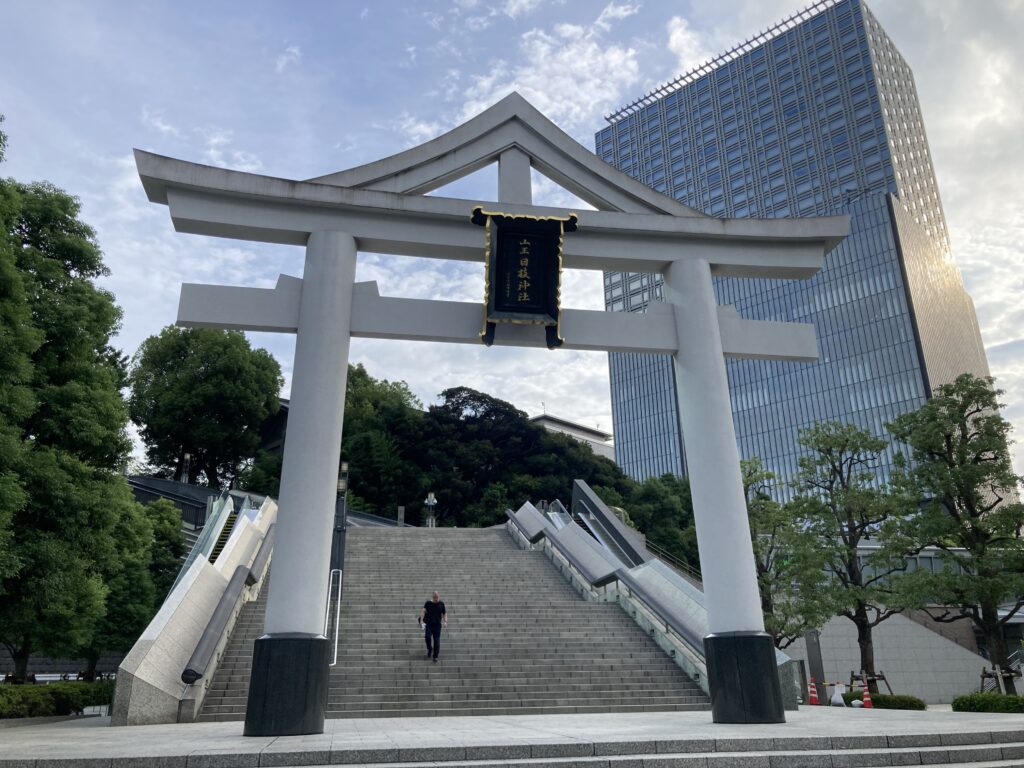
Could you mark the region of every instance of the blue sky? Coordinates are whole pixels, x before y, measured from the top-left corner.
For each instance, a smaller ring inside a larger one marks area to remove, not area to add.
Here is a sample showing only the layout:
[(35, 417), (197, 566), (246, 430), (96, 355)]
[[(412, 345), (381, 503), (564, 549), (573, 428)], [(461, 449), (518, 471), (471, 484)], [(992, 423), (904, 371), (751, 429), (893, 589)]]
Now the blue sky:
[[(272, 286), (278, 273), (302, 274), (302, 250), (175, 234), (164, 207), (147, 203), (130, 157), (133, 146), (201, 163), (296, 179), (322, 175), (400, 151), (452, 127), (515, 88), (588, 148), (610, 111), (802, 8), (785, 0), (682, 0), (675, 2), (579, 2), (544, 0), (401, 2), (76, 2), (8, 0), (3, 5), (4, 51), (0, 80), (0, 109), (11, 141), (2, 174), (25, 180), (48, 179), (82, 198), (85, 219), (95, 227), (112, 273), (106, 281), (126, 313), (118, 344), (131, 355), (143, 339), (173, 321), (181, 281)], [(914, 70), (956, 259), (976, 304), (993, 372), (1004, 389), (1019, 440), (1024, 439), (1024, 211), (1019, 179), (1024, 178), (1024, 50), (1024, 0), (868, 0)], [(375, 376), (405, 380), (426, 404), (446, 387), (467, 384), (511, 401), (532, 415), (546, 410), (605, 430), (611, 425), (606, 356), (599, 354), (354, 340), (351, 355)], [(482, 267), (409, 258), (361, 256), (358, 279), (377, 279), (383, 294), (480, 300)], [(601, 308), (600, 281), (595, 272), (567, 275), (566, 306)], [(293, 338), (253, 333), (253, 342), (271, 349), (289, 375)], [(494, 175), (484, 172), (448, 194), (489, 198)], [(566, 197), (548, 183), (537, 194), (538, 202), (563, 202)], [(1016, 445), (1017, 468), (1024, 471), (1024, 446)]]

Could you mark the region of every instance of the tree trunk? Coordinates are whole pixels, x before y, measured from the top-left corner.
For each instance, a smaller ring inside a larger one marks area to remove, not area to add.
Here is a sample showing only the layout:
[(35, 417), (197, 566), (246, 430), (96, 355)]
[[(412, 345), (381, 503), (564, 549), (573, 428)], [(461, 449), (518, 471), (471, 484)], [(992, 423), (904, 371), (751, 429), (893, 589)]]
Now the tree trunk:
[[(998, 609), (994, 604), (981, 603), (981, 628), (984, 634), (988, 648), (990, 661), (993, 667), (997, 665), (1005, 672), (1010, 669), (1007, 646), (1002, 631), (1002, 626), (998, 619)], [(1004, 677), (1003, 681), (1007, 694), (1016, 695), (1016, 689), (1013, 677)]]
[[(861, 671), (866, 675), (872, 678), (875, 674), (875, 668), (872, 631), (865, 604), (858, 604), (855, 611), (853, 620), (856, 625), (860, 652)], [(877, 682), (869, 679), (868, 686), (872, 694), (879, 693)]]
[(100, 655), (98, 651), (90, 651), (85, 657), (86, 667), (82, 674), (85, 681), (92, 682), (96, 680), (96, 669)]
[(15, 683), (25, 683), (27, 678), (27, 666), (31, 653), (31, 645), (27, 639), (22, 642), (20, 647), (11, 655), (14, 663), (14, 670), (13, 675)]

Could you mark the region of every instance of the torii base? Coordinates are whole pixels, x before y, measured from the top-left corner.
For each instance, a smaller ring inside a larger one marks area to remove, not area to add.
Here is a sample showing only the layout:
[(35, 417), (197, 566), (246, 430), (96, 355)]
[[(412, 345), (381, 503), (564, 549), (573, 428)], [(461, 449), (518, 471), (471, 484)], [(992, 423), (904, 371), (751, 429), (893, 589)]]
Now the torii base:
[(771, 637), (764, 632), (736, 632), (707, 635), (704, 639), (704, 644), (713, 719), (715, 723), (756, 724), (784, 723), (785, 718), (774, 647)]
[(316, 734), (323, 733), (328, 686), (329, 666), (329, 642), (325, 636), (297, 633), (283, 633), (263, 636), (255, 641), (244, 729), (244, 736), (282, 736)]

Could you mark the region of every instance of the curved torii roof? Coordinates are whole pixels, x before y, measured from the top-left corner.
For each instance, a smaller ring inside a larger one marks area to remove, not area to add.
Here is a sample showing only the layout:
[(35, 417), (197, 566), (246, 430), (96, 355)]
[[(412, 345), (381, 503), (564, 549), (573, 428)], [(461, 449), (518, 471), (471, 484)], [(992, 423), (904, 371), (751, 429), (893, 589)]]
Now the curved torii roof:
[(611, 166), (581, 145), (541, 113), (517, 92), (513, 92), (468, 121), (440, 136), (400, 153), (354, 168), (310, 179), (317, 183), (406, 194), (424, 194), (465, 176), (497, 160), (502, 152), (514, 147), (528, 155), (535, 169), (599, 210), (659, 214), (688, 217), (706, 217), (702, 213), (658, 192)]
[[(372, 163), (305, 181), (296, 181), (202, 165), (135, 150), (136, 165), (150, 201), (167, 204), (178, 231), (256, 241), (304, 245), (312, 231), (337, 230), (351, 233), (362, 251), (474, 261), (483, 261), (482, 231), (468, 224), (472, 208), (481, 204), (493, 210), (494, 202), (465, 200), (424, 194), (490, 164), (514, 156), (516, 173), (527, 178), (531, 166), (600, 210), (578, 212), (580, 229), (564, 242), (564, 267), (659, 273), (675, 258), (705, 258), (717, 275), (794, 279), (810, 277), (823, 266), (824, 256), (844, 238), (850, 228), (847, 216), (794, 219), (719, 219), (700, 214), (613, 168), (555, 126), (515, 92), (471, 120), (424, 144)], [(566, 210), (519, 202), (499, 202), (503, 213), (563, 217)]]

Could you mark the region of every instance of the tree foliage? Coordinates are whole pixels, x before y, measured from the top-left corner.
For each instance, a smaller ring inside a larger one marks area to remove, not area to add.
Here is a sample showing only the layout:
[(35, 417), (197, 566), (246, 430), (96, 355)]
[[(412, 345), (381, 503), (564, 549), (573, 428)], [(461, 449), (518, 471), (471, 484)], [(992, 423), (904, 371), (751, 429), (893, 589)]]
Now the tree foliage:
[(825, 559), (816, 539), (805, 530), (792, 509), (785, 507), (771, 497), (770, 490), (775, 483), (775, 475), (764, 468), (758, 458), (741, 461), (741, 467), (762, 607), (766, 631), (771, 634), (777, 648), (784, 649), (810, 629), (819, 627), (832, 617), (832, 607), (825, 590)]
[(177, 477), (182, 472), (185, 453), (190, 454), (188, 479), (192, 484), (202, 480), (211, 487), (219, 487), (236, 479), (244, 461), (254, 458), (259, 442), (259, 426), (279, 408), (278, 393), (283, 382), (279, 364), (263, 349), (253, 349), (242, 333), (209, 329), (182, 329), (171, 326), (143, 342), (132, 361), (129, 377), (131, 388), (129, 403), (132, 420), (139, 425), (150, 463)]
[[(349, 465), (349, 507), (394, 518), (399, 505), (407, 506), (406, 519), (412, 523), (426, 516), (422, 502), (429, 491), (439, 500), (436, 510), (441, 525), (486, 526), (502, 522), (507, 506), (517, 506), (526, 500), (566, 498), (576, 477), (626, 496), (635, 485), (609, 460), (595, 455), (590, 448), (565, 435), (552, 433), (529, 421), (525, 414), (505, 401), (463, 386), (442, 392), (440, 402), (424, 410), (405, 383), (374, 379), (361, 364), (349, 367), (341, 458)], [(280, 479), (280, 457), (262, 453), (239, 481), (244, 488), (272, 494)]]
[(1011, 424), (1000, 414), (999, 392), (992, 379), (963, 374), (950, 384), (940, 386), (919, 410), (897, 417), (889, 426), (891, 433), (910, 448), (912, 463), (901, 462), (905, 468), (899, 482), (920, 502), (920, 509), (909, 531), (917, 547), (937, 546), (944, 566), (940, 572), (916, 571), (908, 579), (910, 592), (917, 607), (926, 607), (937, 621), (970, 620), (985, 637), (992, 663), (1008, 668), (1008, 650), (1001, 630), (1024, 606), (1024, 507), (1019, 500), (1021, 478), (1014, 474), (1008, 447)]
[(133, 503), (120, 470), (129, 447), (126, 429), (126, 409), (119, 392), (124, 376), (123, 360), (109, 345), (121, 317), (110, 293), (95, 286), (95, 279), (107, 273), (93, 231), (79, 219), (79, 201), (47, 183), (26, 184), (0, 180), (0, 317), (0, 573), (0, 641), (14, 657), (16, 675), (23, 675), (30, 653), (38, 651), (56, 655), (72, 653), (89, 645), (104, 614), (109, 588), (104, 579), (105, 568), (116, 559), (115, 526)]
[[(627, 495), (618, 499), (616, 505), (624, 508), (635, 527), (646, 535), (648, 541), (665, 550), (673, 557), (695, 569), (700, 567), (689, 479), (667, 474), (660, 477), (648, 479), (642, 483), (627, 486)], [(603, 488), (595, 489), (606, 503), (611, 503)]]
[(151, 543), (151, 555), (148, 568), (154, 591), (154, 605), (158, 607), (169, 592), (181, 568), (181, 558), (185, 555), (186, 543), (182, 532), (180, 511), (167, 499), (159, 499), (144, 505), (144, 513), (152, 530)]
[[(902, 609), (899, 579), (906, 567), (906, 556), (912, 549), (902, 530), (905, 520), (914, 510), (912, 502), (877, 483), (874, 469), (887, 445), (886, 441), (852, 425), (829, 422), (801, 431), (798, 442), (809, 452), (799, 459), (798, 495), (789, 505), (820, 550), (829, 577), (822, 590), (834, 613), (850, 619), (857, 628), (862, 670), (871, 676), (875, 673), (872, 629)], [(878, 546), (871, 555), (861, 556), (861, 548), (868, 543)]]

